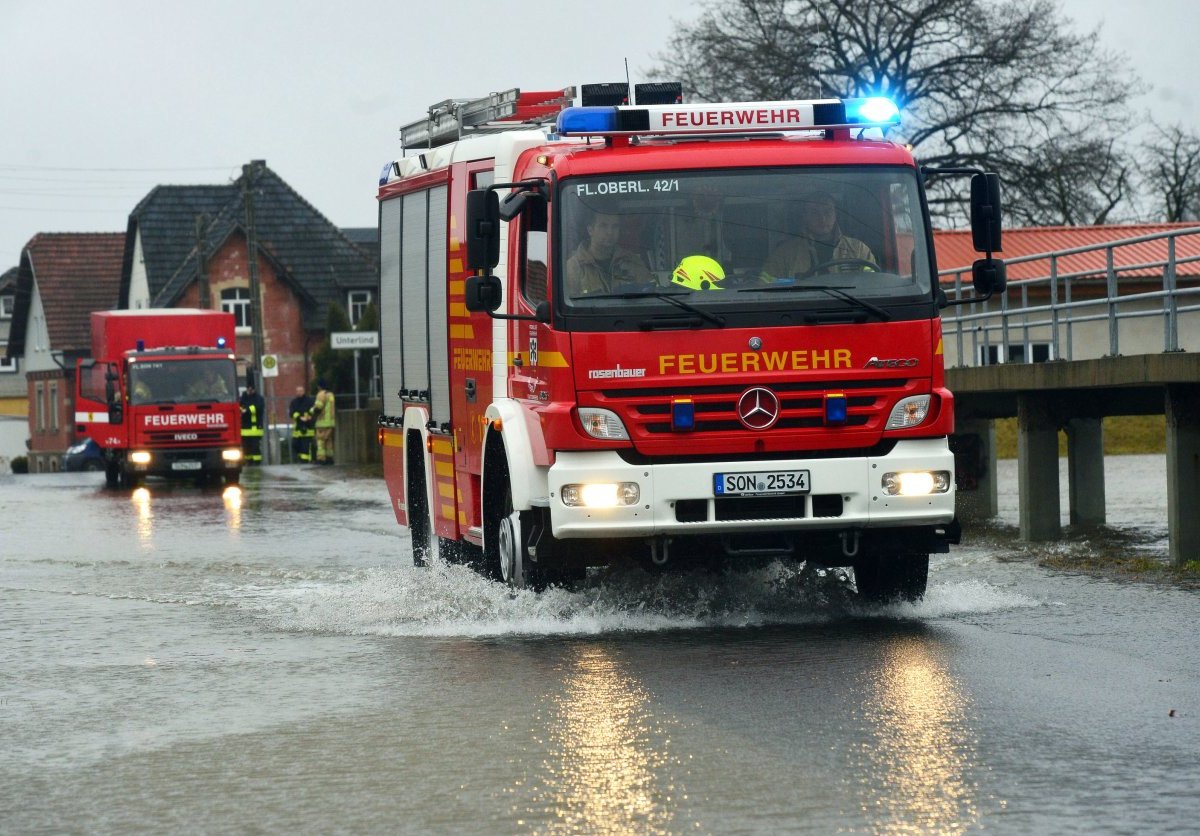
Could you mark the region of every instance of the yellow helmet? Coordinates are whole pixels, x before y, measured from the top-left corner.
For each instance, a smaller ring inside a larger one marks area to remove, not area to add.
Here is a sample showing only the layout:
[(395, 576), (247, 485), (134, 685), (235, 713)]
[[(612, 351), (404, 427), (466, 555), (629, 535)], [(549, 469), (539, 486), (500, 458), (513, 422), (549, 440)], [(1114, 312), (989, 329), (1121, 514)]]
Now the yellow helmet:
[(719, 263), (710, 257), (701, 255), (692, 255), (684, 258), (673, 272), (671, 280), (673, 284), (682, 286), (692, 290), (723, 290), (719, 283), (725, 279), (725, 272)]

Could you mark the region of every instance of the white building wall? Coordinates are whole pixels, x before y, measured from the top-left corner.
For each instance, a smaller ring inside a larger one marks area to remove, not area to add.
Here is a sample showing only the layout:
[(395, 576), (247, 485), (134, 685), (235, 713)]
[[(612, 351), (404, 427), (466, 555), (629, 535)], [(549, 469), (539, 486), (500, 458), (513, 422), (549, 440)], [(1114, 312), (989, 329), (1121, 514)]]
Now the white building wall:
[(35, 278), (31, 291), (32, 293), (26, 331), (25, 354), (22, 370), (26, 373), (59, 369), (58, 365), (53, 359), (44, 309), (40, 297), (40, 292)]
[(135, 237), (131, 271), (128, 305), (128, 309), (138, 309), (149, 308), (151, 303), (147, 276), (142, 249), (140, 227)]

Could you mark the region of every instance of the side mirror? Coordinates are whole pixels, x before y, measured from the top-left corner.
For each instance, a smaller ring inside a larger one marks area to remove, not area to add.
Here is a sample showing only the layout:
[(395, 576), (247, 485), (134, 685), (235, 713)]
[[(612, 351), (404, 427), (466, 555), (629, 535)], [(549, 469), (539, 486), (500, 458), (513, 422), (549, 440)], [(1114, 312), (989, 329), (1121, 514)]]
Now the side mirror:
[(502, 300), (502, 286), (499, 278), (493, 275), (471, 276), (465, 282), (464, 290), (465, 296), (464, 304), (467, 310), (474, 312), (493, 312), (499, 308)]
[(496, 192), (489, 190), (472, 190), (467, 193), (466, 210), (467, 218), (465, 235), (466, 239), (466, 259), (468, 268), (474, 270), (490, 270), (496, 266), (499, 260), (500, 238), (500, 227), (499, 200)]
[(1001, 293), (1005, 291), (1007, 283), (1006, 278), (1006, 265), (1002, 260), (988, 258), (976, 260), (973, 264), (972, 271), (972, 279), (975, 293), (985, 297), (990, 296), (994, 293)]
[(971, 196), (970, 200), (971, 222), (974, 249), (979, 252), (992, 253), (1001, 250), (1002, 213), (999, 175), (995, 173), (976, 173), (971, 178)]

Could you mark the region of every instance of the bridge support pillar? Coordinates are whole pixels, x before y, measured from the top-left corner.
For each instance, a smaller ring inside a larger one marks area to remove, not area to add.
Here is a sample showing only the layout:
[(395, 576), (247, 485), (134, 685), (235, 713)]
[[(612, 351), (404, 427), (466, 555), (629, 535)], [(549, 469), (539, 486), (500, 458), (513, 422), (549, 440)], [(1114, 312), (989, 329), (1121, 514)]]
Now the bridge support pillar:
[(1172, 565), (1181, 566), (1190, 561), (1200, 560), (1200, 514), (1196, 513), (1200, 505), (1200, 385), (1167, 385), (1165, 401), (1166, 425), (1166, 451), (1168, 494), (1169, 553)]
[(1069, 520), (1071, 524), (1088, 526), (1103, 525), (1106, 521), (1106, 502), (1102, 418), (1071, 418), (1066, 425), (1068, 460), (1069, 504)]
[(1057, 539), (1061, 534), (1058, 457), (1057, 421), (1045, 404), (1045, 395), (1023, 393), (1018, 395), (1018, 465), (1019, 519), (1020, 539), (1028, 541), (1044, 541)]
[(996, 440), (994, 419), (970, 419), (956, 422), (956, 431), (949, 442), (955, 454), (956, 479), (958, 486), (956, 493), (956, 515), (961, 522), (983, 521), (998, 515), (998, 497), (996, 467)]

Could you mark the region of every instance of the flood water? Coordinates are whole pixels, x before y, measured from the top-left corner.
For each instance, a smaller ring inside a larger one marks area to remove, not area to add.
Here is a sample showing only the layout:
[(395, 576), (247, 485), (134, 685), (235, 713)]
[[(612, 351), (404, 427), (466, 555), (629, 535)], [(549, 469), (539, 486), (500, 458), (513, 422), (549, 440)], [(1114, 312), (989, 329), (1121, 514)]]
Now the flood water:
[(1194, 832), (1200, 814), (1200, 643), (1195, 636), (1200, 593), (1168, 586), (1106, 580), (1037, 566), (1042, 553), (1132, 553), (1163, 560), (1167, 549), (1162, 456), (1108, 459), (1108, 529), (1033, 547), (1016, 540), (1015, 462), (1000, 462), (1001, 516), (948, 555), (933, 557), (928, 597), (916, 605), (860, 607), (844, 574), (776, 563), (751, 573), (650, 575), (636, 570), (594, 572), (578, 590), (514, 594), (459, 567), (415, 568), (380, 481), (332, 468), (270, 467), (249, 473), (241, 490), (155, 484), (132, 493), (104, 490), (98, 473), (0, 478), (0, 832), (398, 832), (587, 833)]

